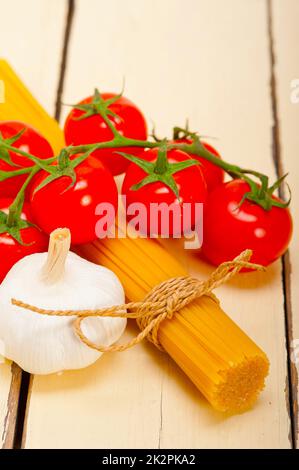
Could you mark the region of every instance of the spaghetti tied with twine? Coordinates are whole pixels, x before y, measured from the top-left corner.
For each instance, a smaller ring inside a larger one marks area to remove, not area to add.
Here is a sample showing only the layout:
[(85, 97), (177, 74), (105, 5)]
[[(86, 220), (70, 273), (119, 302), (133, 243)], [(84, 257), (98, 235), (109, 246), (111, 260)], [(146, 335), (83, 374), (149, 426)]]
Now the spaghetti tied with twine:
[[(120, 305), (92, 310), (49, 310), (40, 308), (15, 299), (11, 300), (12, 304), (19, 307), (42, 315), (66, 317), (69, 316), (76, 316), (73, 327), (76, 334), (84, 344), (91, 348), (100, 352), (119, 352), (130, 348), (138, 344), (146, 338), (150, 341), (159, 349), (163, 351), (163, 348), (158, 339), (158, 332), (160, 324), (166, 319), (170, 319), (180, 310), (185, 307), (193, 301), (203, 296), (210, 296), (217, 302), (219, 301), (212, 292), (216, 288), (229, 280), (233, 277), (243, 268), (259, 270), (266, 270), (262, 265), (250, 263), (250, 259), (252, 255), (252, 250), (245, 250), (233, 260), (220, 264), (212, 274), (204, 281), (189, 276), (175, 277), (167, 280), (155, 286), (145, 297), (142, 301), (136, 302), (132, 302)], [(84, 334), (82, 330), (82, 324), (83, 320), (92, 317), (108, 317), (136, 319), (138, 325), (141, 331), (137, 336), (125, 344), (117, 344), (110, 346), (100, 346), (89, 340)]]

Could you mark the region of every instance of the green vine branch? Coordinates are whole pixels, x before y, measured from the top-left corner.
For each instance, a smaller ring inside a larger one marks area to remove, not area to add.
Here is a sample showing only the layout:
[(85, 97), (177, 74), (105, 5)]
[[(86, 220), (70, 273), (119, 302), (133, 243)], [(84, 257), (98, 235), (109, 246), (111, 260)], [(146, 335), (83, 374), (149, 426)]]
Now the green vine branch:
[[(112, 140), (93, 144), (73, 146), (68, 146), (61, 150), (60, 154), (49, 159), (42, 159), (16, 147), (12, 146), (22, 134), (22, 132), (5, 141), (0, 134), (0, 158), (15, 167), (8, 153), (13, 152), (31, 161), (33, 165), (27, 168), (18, 168), (12, 171), (0, 171), (0, 182), (19, 175), (28, 174), (27, 179), (10, 208), (6, 223), (10, 228), (14, 225), (19, 225), (25, 191), (32, 178), (42, 169), (50, 174), (38, 189), (63, 175), (71, 178), (70, 187), (75, 184), (76, 178), (74, 168), (96, 150), (107, 149), (116, 149), (130, 147), (137, 147), (146, 149), (159, 148), (159, 157), (153, 168), (145, 168), (148, 175), (141, 185), (136, 184), (134, 189), (138, 190), (142, 185), (151, 183), (158, 178), (173, 189), (178, 198), (180, 197), (173, 186), (172, 176), (174, 169), (167, 163), (167, 150), (177, 149), (202, 158), (221, 168), (233, 178), (239, 178), (247, 182), (250, 188), (244, 197), (240, 204), (247, 199), (267, 210), (274, 206), (283, 208), (289, 206), (290, 200), (283, 202), (272, 197), (273, 193), (284, 181), (286, 174), (269, 187), (269, 176), (257, 171), (243, 168), (220, 159), (206, 149), (199, 135), (186, 128), (174, 127), (174, 139), (187, 139), (187, 142), (177, 142), (157, 139), (152, 140), (139, 140), (126, 137), (119, 133), (109, 117), (117, 117), (108, 107), (120, 98), (121, 94), (105, 101), (98, 90), (96, 89), (91, 103), (81, 104), (73, 106), (82, 111), (82, 115), (77, 119), (85, 119), (95, 114), (99, 114), (112, 132), (113, 136)], [(144, 159), (127, 154), (123, 152), (117, 152), (142, 167)], [(189, 159), (189, 163), (174, 171), (179, 171), (191, 165)], [(200, 164), (192, 159), (192, 165)]]
[(22, 219), (21, 215), (23, 207), (25, 196), (25, 192), (27, 188), (31, 181), (40, 169), (36, 164), (34, 167), (29, 168), (29, 174), (13, 202), (10, 206), (8, 214), (3, 213), (5, 212), (0, 211), (0, 233), (7, 233), (11, 235), (18, 243), (22, 245), (26, 245), (23, 241), (21, 237), (21, 230), (35, 225), (31, 223), (32, 222)]

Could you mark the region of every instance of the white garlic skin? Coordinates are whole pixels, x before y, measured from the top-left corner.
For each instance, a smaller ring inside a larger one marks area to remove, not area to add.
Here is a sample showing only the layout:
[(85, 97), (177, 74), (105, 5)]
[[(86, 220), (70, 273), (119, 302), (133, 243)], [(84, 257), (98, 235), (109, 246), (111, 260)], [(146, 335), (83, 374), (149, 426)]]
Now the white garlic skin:
[[(15, 362), (24, 370), (33, 374), (50, 374), (64, 370), (84, 368), (92, 364), (103, 354), (88, 347), (77, 337), (73, 329), (74, 316), (68, 317), (46, 316), (12, 305), (10, 300), (14, 298), (41, 308), (60, 310), (71, 309), (69, 310), (94, 309), (123, 304), (125, 299), (123, 288), (120, 282), (114, 273), (106, 268), (87, 261), (70, 251), (67, 256), (63, 278), (55, 284), (47, 284), (42, 278), (41, 271), (47, 260), (47, 253), (42, 253), (30, 255), (17, 262), (7, 275), (0, 287), (0, 337), (5, 347), (5, 356)], [(126, 326), (126, 319), (105, 317), (107, 318), (87, 318), (81, 323), (82, 330), (88, 339), (99, 345), (110, 345), (117, 341), (122, 334)]]

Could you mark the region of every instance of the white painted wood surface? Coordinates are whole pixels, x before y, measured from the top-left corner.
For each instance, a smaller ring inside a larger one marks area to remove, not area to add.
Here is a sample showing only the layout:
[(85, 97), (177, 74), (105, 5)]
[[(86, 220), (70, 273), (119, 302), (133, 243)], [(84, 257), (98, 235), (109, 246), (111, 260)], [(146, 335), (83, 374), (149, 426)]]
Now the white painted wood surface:
[[(60, 59), (63, 40), (67, 1), (61, 0), (42, 1), (38, 0), (12, 0), (8, 1), (0, 0), (1, 27), (0, 32), (0, 57), (6, 59), (18, 71), (20, 75), (49, 113), (53, 115), (59, 74)], [(11, 384), (11, 365), (0, 363), (0, 449), (6, 438), (10, 416), (8, 408), (8, 397)]]
[[(280, 149), (283, 168), (283, 172), (289, 172), (288, 181), (292, 189), (292, 201), (291, 208), (294, 219), (294, 234), (290, 249), (290, 267), (291, 273), (290, 277), (291, 307), (292, 320), (290, 325), (291, 329), (291, 341), (293, 341), (293, 372), (295, 376), (295, 383), (293, 387), (293, 400), (299, 400), (298, 385), (299, 361), (299, 297), (298, 293), (299, 279), (299, 189), (298, 185), (299, 177), (299, 165), (298, 161), (299, 139), (298, 125), (299, 119), (299, 63), (298, 59), (299, 31), (298, 27), (299, 11), (299, 2), (295, 0), (288, 0), (284, 2), (275, 0), (273, 6), (274, 43), (276, 55), (276, 69), (278, 108), (279, 113)], [(296, 435), (297, 445), (299, 441), (298, 426), (298, 415), (297, 417)]]
[[(73, 102), (89, 94), (95, 85), (104, 90), (120, 90), (123, 75), (126, 79), (126, 95), (136, 102), (150, 119), (154, 120), (161, 135), (168, 133), (173, 125), (183, 123), (188, 116), (191, 126), (202, 133), (218, 137), (216, 145), (228, 161), (249, 165), (275, 176), (271, 150), (271, 132), (272, 118), (269, 88), (270, 68), (268, 46), (266, 2), (259, 0), (242, 1), (236, 0), (174, 0), (118, 1), (78, 0), (69, 52), (64, 101)], [(46, 447), (149, 448), (211, 447), (284, 448), (290, 447), (289, 435), (290, 427), (285, 389), (287, 379), (281, 263), (277, 262), (264, 274), (248, 274), (220, 289), (219, 294), (225, 310), (266, 350), (271, 362), (271, 370), (266, 389), (255, 407), (247, 414), (226, 418), (216, 414), (170, 360), (146, 344), (122, 354), (107, 355), (91, 368), (81, 371), (46, 377), (34, 377), (28, 409), (24, 444), (26, 448)], [(210, 271), (210, 267), (187, 255), (185, 261), (193, 272), (200, 276)]]

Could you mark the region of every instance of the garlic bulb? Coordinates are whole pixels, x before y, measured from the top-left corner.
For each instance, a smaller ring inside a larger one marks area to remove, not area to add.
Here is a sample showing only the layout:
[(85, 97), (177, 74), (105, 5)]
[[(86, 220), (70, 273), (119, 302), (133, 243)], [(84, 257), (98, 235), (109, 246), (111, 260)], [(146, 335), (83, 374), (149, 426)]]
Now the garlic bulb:
[[(64, 370), (84, 368), (95, 362), (102, 354), (82, 343), (73, 330), (74, 317), (45, 316), (11, 305), (11, 299), (16, 298), (30, 304), (49, 309), (96, 309), (124, 303), (124, 292), (121, 284), (115, 274), (106, 268), (89, 262), (69, 251), (70, 245), (70, 232), (66, 229), (57, 229), (50, 236), (49, 253), (39, 253), (28, 256), (17, 262), (7, 275), (0, 287), (0, 341), (5, 346), (4, 355), (18, 364), (23, 370), (36, 374), (48, 374)], [(118, 340), (126, 327), (126, 319), (105, 317), (107, 318), (86, 318), (82, 324), (82, 331), (89, 339), (97, 344), (107, 346)]]

